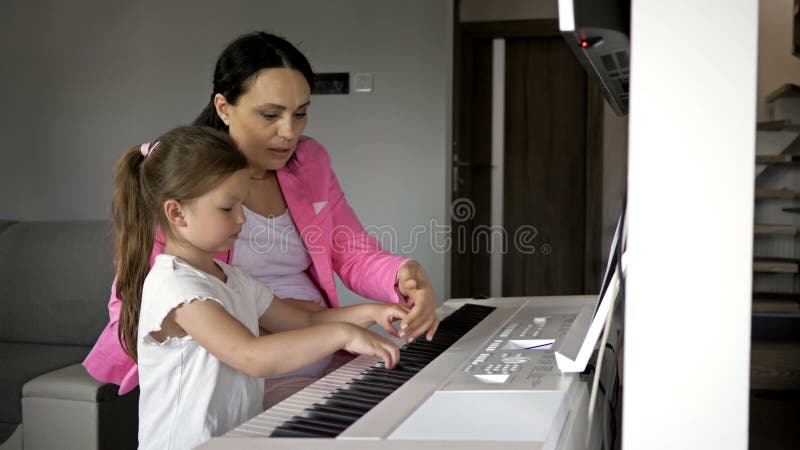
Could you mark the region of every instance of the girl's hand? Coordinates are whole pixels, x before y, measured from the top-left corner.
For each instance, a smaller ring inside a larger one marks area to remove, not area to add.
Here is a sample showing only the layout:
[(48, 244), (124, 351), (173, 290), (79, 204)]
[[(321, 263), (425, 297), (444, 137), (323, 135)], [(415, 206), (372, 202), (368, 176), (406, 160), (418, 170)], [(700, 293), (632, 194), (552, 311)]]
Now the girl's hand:
[(382, 327), (384, 331), (394, 336), (401, 337), (402, 335), (399, 329), (394, 326), (393, 322), (405, 319), (410, 310), (407, 306), (397, 304), (389, 305), (367, 304), (370, 309), (369, 314), (372, 321)]
[(391, 341), (370, 331), (348, 323), (340, 323), (339, 325), (343, 327), (347, 335), (344, 349), (350, 352), (365, 355), (375, 356), (382, 359), (386, 368), (390, 369), (394, 367), (399, 360), (399, 348)]
[(427, 274), (420, 264), (414, 260), (409, 260), (401, 266), (398, 272), (398, 288), (401, 294), (414, 305), (407, 316), (402, 320), (400, 328), (400, 336), (405, 336), (409, 343), (427, 330), (426, 340), (430, 341), (433, 337), (439, 324), (439, 320), (436, 314), (436, 296), (430, 284)]

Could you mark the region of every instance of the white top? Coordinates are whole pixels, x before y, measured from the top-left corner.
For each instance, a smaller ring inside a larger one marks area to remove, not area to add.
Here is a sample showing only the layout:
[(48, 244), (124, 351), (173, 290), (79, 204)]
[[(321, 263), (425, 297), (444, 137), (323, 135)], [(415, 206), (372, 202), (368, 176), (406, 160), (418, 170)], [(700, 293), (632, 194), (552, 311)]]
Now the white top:
[(244, 207), (244, 212), (247, 220), (234, 245), (233, 264), (241, 268), (247, 273), (271, 288), (277, 297), (319, 301), (323, 296), (306, 272), (312, 262), (299, 233), (288, 210), (282, 215), (272, 218), (265, 217)]
[[(325, 298), (307, 273), (312, 261), (292, 218), (288, 210), (279, 216), (270, 219), (244, 207), (246, 221), (235, 243), (232, 263), (270, 288), (277, 297), (316, 301)], [(319, 378), (333, 356), (327, 356), (297, 370), (274, 377), (298, 376)]]
[(157, 256), (144, 284), (138, 331), (138, 364), (140, 388), (139, 411), (139, 449), (191, 449), (215, 436), (221, 435), (261, 412), (264, 385), (261, 379), (250, 376), (227, 365), (209, 353), (189, 335), (181, 338), (169, 338), (160, 344), (148, 333), (160, 330), (162, 321), (176, 306), (196, 299), (216, 301), (253, 333), (258, 335), (258, 318), (266, 311), (272, 300), (272, 291), (239, 269), (217, 261), (227, 278), (227, 283), (194, 267), (174, 256), (162, 254)]

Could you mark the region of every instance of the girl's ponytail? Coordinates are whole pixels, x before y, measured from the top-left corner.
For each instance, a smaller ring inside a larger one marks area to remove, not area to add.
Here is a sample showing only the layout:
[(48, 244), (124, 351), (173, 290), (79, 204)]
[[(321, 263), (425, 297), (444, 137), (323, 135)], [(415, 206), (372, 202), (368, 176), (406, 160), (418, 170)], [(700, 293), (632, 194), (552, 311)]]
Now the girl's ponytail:
[(116, 293), (122, 304), (119, 321), (118, 336), (121, 344), (132, 359), (137, 360), (137, 344), (138, 322), (143, 284), (149, 270), (149, 263), (155, 236), (155, 222), (142, 188), (140, 168), (145, 158), (138, 146), (129, 150), (118, 163), (115, 173), (115, 188), (112, 201), (112, 218), (115, 237), (114, 260), (117, 274)]
[(138, 325), (144, 281), (150, 269), (150, 263), (157, 226), (161, 228), (168, 238), (174, 237), (169, 223), (163, 211), (164, 202), (171, 199), (181, 201), (199, 197), (214, 188), (235, 172), (248, 167), (247, 160), (228, 134), (207, 127), (185, 126), (171, 130), (160, 137), (151, 145), (147, 144), (132, 148), (122, 157), (115, 170), (115, 187), (112, 202), (112, 218), (115, 237), (114, 260), (117, 274), (116, 285), (116, 294), (122, 303), (118, 331), (118, 338), (124, 349), (133, 359), (137, 360)]

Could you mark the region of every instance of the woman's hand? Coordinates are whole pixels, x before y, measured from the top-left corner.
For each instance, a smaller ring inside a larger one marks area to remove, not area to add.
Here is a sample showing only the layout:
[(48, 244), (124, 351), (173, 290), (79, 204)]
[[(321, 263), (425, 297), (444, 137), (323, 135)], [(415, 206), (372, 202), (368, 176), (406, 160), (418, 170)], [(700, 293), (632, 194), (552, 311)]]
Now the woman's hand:
[(385, 367), (389, 369), (393, 368), (400, 358), (398, 346), (389, 340), (370, 331), (348, 323), (338, 323), (346, 332), (346, 342), (344, 350), (354, 353), (379, 357), (384, 361)]
[(432, 288), (428, 277), (423, 267), (416, 260), (408, 260), (399, 268), (397, 277), (398, 281), (398, 289), (403, 296), (414, 305), (406, 317), (402, 319), (399, 336), (404, 337), (410, 342), (427, 330), (426, 340), (430, 341), (433, 337), (439, 324), (439, 320), (436, 314), (436, 295)]

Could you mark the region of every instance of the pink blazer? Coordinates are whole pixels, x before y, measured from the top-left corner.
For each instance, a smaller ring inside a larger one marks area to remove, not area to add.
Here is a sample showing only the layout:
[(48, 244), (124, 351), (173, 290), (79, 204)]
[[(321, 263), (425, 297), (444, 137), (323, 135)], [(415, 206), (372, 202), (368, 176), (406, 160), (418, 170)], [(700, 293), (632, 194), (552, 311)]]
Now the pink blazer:
[[(362, 296), (389, 303), (397, 303), (405, 301), (394, 286), (398, 269), (408, 258), (393, 255), (383, 250), (377, 240), (368, 235), (346, 200), (331, 166), (330, 158), (324, 147), (310, 138), (302, 137), (297, 145), (295, 155), (284, 168), (277, 171), (277, 177), (289, 210), (312, 260), (309, 275), (325, 295), (331, 307), (339, 306), (334, 279), (335, 271), (347, 287)], [(118, 384), (120, 396), (138, 386), (138, 369), (136, 364), (123, 350), (118, 339), (118, 325), (121, 303), (116, 295), (115, 284), (112, 284), (108, 307), (110, 320), (83, 364), (89, 374), (99, 381)], [(150, 262), (164, 250), (164, 234), (159, 229)], [(219, 260), (229, 263), (233, 260), (233, 250), (214, 255)]]

